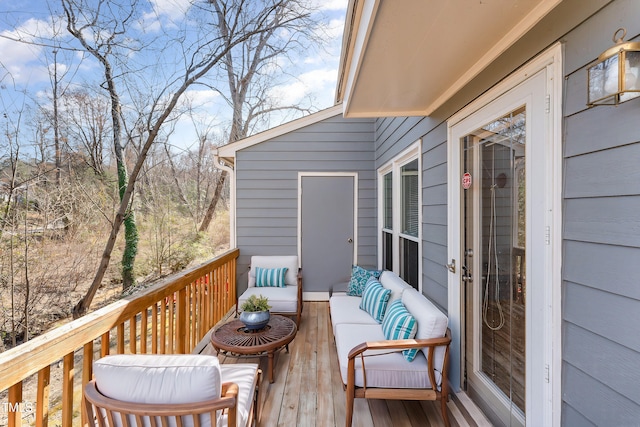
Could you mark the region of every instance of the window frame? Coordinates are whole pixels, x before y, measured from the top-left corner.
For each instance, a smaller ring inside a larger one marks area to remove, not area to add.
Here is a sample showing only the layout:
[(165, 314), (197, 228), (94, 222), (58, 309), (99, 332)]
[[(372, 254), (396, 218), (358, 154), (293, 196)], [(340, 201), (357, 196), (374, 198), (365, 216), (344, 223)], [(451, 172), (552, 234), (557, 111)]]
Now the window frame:
[[(392, 235), (392, 271), (400, 275), (402, 262), (400, 258), (401, 252), (401, 238), (417, 243), (418, 250), (417, 275), (418, 281), (417, 286), (419, 291), (422, 292), (422, 169), (421, 140), (418, 140), (378, 169), (378, 267), (382, 269), (385, 265), (384, 251), (385, 239), (385, 233)], [(412, 162), (417, 160), (417, 183), (418, 201), (417, 205), (418, 223), (418, 236), (413, 236), (401, 232), (403, 219), (402, 192), (402, 168)], [(386, 200), (385, 187), (385, 177), (391, 172), (392, 210), (392, 229), (385, 227), (385, 204)]]

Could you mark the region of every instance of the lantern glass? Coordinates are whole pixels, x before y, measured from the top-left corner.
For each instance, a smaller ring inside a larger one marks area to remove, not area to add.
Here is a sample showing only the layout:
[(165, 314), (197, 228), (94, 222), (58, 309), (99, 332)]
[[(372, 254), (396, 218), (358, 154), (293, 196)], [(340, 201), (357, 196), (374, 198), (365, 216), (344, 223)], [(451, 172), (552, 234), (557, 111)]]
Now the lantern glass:
[(620, 103), (640, 96), (640, 51), (627, 51), (625, 54), (623, 87), (622, 88), (623, 93), (620, 96)]
[(619, 58), (617, 54), (600, 62), (589, 69), (589, 103), (592, 104), (596, 103), (603, 104), (615, 103), (615, 96), (619, 91)]

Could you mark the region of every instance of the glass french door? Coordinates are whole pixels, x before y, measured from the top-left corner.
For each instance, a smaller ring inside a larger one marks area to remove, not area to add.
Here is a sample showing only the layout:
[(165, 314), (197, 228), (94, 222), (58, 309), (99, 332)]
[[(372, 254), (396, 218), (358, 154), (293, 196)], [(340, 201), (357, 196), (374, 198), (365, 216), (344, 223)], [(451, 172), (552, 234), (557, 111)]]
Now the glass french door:
[(463, 389), (496, 426), (553, 426), (561, 424), (561, 274), (562, 248), (561, 223), (562, 189), (561, 100), (562, 58), (560, 45), (543, 54), (452, 117), (448, 125), (448, 237), (448, 313), (452, 335), (450, 379), (454, 390)]
[(463, 270), (467, 352), (465, 359), (467, 388), (480, 395), (492, 405), (507, 425), (523, 424), (525, 410), (526, 312), (525, 308), (526, 282), (526, 106), (522, 105), (484, 124), (461, 138), (463, 163), (463, 196), (462, 205), (464, 222), (463, 245), (464, 249)]
[(544, 279), (548, 234), (546, 201), (548, 169), (545, 127), (547, 122), (546, 105), (546, 71), (540, 71), (451, 127), (452, 144), (457, 144), (454, 163), (460, 180), (452, 190), (460, 210), (453, 210), (452, 223), (460, 223), (458, 237), (451, 241), (459, 241), (456, 258), (460, 260), (459, 285), (460, 313), (460, 350), (461, 386), (497, 426), (522, 426), (537, 416), (530, 410), (545, 405), (538, 398), (544, 385), (545, 360), (540, 346), (545, 340), (544, 323), (540, 316), (545, 306), (544, 295), (547, 284)]

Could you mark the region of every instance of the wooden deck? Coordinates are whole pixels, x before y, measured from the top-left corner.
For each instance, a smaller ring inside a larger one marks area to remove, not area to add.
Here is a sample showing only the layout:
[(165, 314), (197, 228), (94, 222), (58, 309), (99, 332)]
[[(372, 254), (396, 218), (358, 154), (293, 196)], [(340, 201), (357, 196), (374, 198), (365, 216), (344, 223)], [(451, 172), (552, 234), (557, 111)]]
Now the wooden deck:
[[(331, 330), (327, 302), (305, 302), (300, 330), (289, 347), (289, 352), (281, 351), (275, 357), (275, 382), (271, 385), (264, 374), (261, 387), (262, 399), (259, 426), (343, 426), (345, 422), (345, 396), (337, 362), (336, 350)], [(355, 399), (353, 426), (444, 426), (437, 402)], [(452, 396), (448, 404), (451, 426), (487, 426), (491, 425), (464, 393)], [(257, 358), (238, 358), (220, 356), (223, 363), (258, 362)], [(203, 349), (203, 354), (216, 354), (210, 344)], [(266, 374), (266, 357), (260, 359), (262, 369)]]

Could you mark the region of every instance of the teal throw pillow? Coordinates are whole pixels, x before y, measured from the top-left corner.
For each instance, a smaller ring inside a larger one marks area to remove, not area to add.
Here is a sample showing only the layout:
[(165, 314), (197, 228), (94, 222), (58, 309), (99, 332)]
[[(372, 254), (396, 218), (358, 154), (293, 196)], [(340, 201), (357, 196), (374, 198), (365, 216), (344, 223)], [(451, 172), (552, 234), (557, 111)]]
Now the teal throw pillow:
[[(417, 323), (415, 319), (403, 304), (401, 300), (396, 300), (389, 305), (384, 317), (382, 328), (386, 339), (391, 340), (411, 339), (415, 338), (417, 331)], [(420, 349), (414, 348), (412, 349), (406, 349), (401, 352), (407, 361), (412, 362)]]
[(347, 295), (354, 296), (362, 296), (363, 291), (367, 282), (369, 278), (373, 277), (378, 280), (382, 272), (381, 270), (368, 270), (361, 267), (355, 264), (352, 268), (352, 272), (350, 281), (348, 285), (347, 291)]
[(255, 274), (256, 274), (256, 278), (255, 287), (285, 287), (285, 275), (288, 268), (266, 268), (256, 267)]
[(385, 289), (378, 280), (372, 277), (368, 281), (363, 292), (359, 308), (370, 314), (378, 323), (382, 323), (385, 313), (386, 308), (391, 292), (389, 289)]

